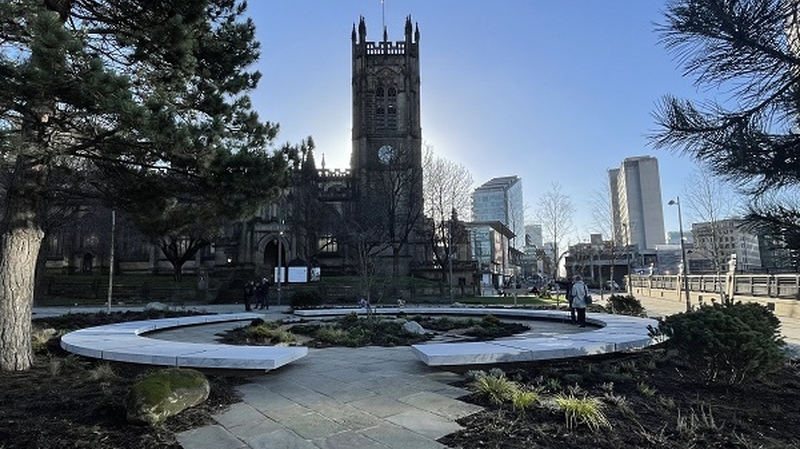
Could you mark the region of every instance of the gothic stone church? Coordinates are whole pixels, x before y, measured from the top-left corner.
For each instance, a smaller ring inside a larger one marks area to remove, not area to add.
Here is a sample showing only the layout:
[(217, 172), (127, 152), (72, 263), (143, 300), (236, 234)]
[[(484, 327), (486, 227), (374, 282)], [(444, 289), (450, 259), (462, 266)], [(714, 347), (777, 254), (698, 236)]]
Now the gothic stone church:
[[(268, 276), (277, 265), (306, 264), (321, 267), (322, 276), (356, 272), (367, 256), (387, 275), (390, 269), (398, 275), (407, 275), (416, 261), (426, 260), (421, 229), (423, 224), (420, 101), (419, 28), (413, 28), (410, 16), (406, 19), (403, 41), (390, 41), (384, 28), (382, 41), (367, 41), (367, 24), (362, 16), (352, 30), (352, 142), (351, 165), (350, 169), (327, 169), (323, 163), (317, 168), (312, 147), (306, 146), (302, 154), (302, 164), (294, 175), (291, 185), (279, 200), (264, 205), (252, 219), (230, 224), (221, 238), (184, 266), (185, 271), (223, 266), (252, 268), (257, 276)], [(99, 230), (105, 225), (91, 226), (78, 220), (68, 239), (62, 231), (47, 243), (48, 267), (67, 267), (70, 271), (91, 271), (93, 266), (107, 266), (108, 235)], [(169, 271), (170, 266), (158, 249), (136, 238), (136, 232), (123, 224), (117, 231), (116, 259), (121, 271)]]

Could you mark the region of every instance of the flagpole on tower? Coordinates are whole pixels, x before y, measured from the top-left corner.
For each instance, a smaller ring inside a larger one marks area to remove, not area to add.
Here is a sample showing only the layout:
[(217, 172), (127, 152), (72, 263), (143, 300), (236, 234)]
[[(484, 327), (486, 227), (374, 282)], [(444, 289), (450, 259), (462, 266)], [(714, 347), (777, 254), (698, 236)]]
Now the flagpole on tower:
[(385, 0), (381, 0), (382, 18), (382, 30), (385, 30)]

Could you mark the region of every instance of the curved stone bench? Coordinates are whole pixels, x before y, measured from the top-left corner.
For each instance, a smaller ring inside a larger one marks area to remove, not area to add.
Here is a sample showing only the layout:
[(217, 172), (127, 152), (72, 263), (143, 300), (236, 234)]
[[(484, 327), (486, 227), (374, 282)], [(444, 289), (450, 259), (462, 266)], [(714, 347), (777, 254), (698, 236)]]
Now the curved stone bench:
[(187, 326), (226, 322), (251, 320), (264, 317), (255, 313), (237, 313), (235, 314), (203, 315), (119, 323), (83, 329), (71, 332), (61, 337), (61, 347), (69, 352), (98, 359), (141, 364), (147, 364), (178, 367), (271, 370), (292, 362), (307, 355), (308, 347), (258, 346), (246, 346), (176, 342), (149, 338), (143, 335), (149, 332)]
[[(412, 346), (418, 358), (429, 366), (472, 365), (508, 363), (579, 357), (640, 349), (659, 342), (650, 336), (649, 327), (658, 328), (658, 322), (653, 319), (621, 315), (588, 313), (587, 324), (599, 328), (585, 332), (541, 337), (512, 337), (482, 342), (438, 343), (425, 343)], [(395, 308), (373, 308), (376, 314), (464, 315), (470, 316), (491, 314), (498, 317), (536, 319), (540, 320), (565, 321), (569, 319), (568, 311), (501, 308), (408, 307), (403, 309)], [(354, 312), (364, 314), (364, 309), (298, 310), (294, 314), (304, 317), (320, 317)]]

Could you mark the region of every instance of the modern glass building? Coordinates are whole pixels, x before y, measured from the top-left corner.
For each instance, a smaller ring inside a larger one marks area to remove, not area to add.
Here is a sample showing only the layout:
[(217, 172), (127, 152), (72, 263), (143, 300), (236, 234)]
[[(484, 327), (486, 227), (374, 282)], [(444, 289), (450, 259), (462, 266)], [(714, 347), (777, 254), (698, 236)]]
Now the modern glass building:
[(473, 202), (472, 211), (472, 220), (478, 222), (499, 221), (514, 233), (515, 237), (510, 242), (510, 247), (522, 251), (525, 245), (525, 235), (522, 182), (518, 176), (506, 176), (492, 179), (475, 189), (472, 195)]

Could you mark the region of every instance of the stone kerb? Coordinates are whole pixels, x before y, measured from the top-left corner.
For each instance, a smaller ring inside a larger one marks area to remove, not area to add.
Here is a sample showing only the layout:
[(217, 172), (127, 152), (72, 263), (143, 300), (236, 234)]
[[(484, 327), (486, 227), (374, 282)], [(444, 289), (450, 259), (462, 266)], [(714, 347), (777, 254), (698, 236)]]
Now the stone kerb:
[[(441, 343), (425, 343), (411, 346), (419, 360), (430, 366), (473, 365), (522, 362), (553, 359), (570, 358), (640, 349), (659, 342), (650, 336), (649, 327), (657, 327), (659, 323), (655, 319), (609, 314), (590, 314), (587, 318), (588, 323), (599, 328), (587, 332), (541, 337), (513, 337), (483, 342)], [(567, 311), (500, 308), (409, 307), (402, 309), (389, 307), (372, 309), (377, 314), (465, 315), (470, 316), (491, 314), (495, 316), (564, 321), (569, 319)], [(316, 309), (295, 311), (296, 315), (304, 317), (320, 317), (353, 313), (365, 314), (364, 309)]]
[(61, 337), (61, 347), (69, 352), (98, 359), (134, 363), (181, 367), (272, 370), (308, 355), (308, 347), (248, 346), (175, 342), (144, 337), (145, 333), (172, 328), (215, 323), (251, 320), (264, 317), (254, 313), (238, 313), (233, 314), (205, 315), (119, 323), (78, 330), (69, 333)]

